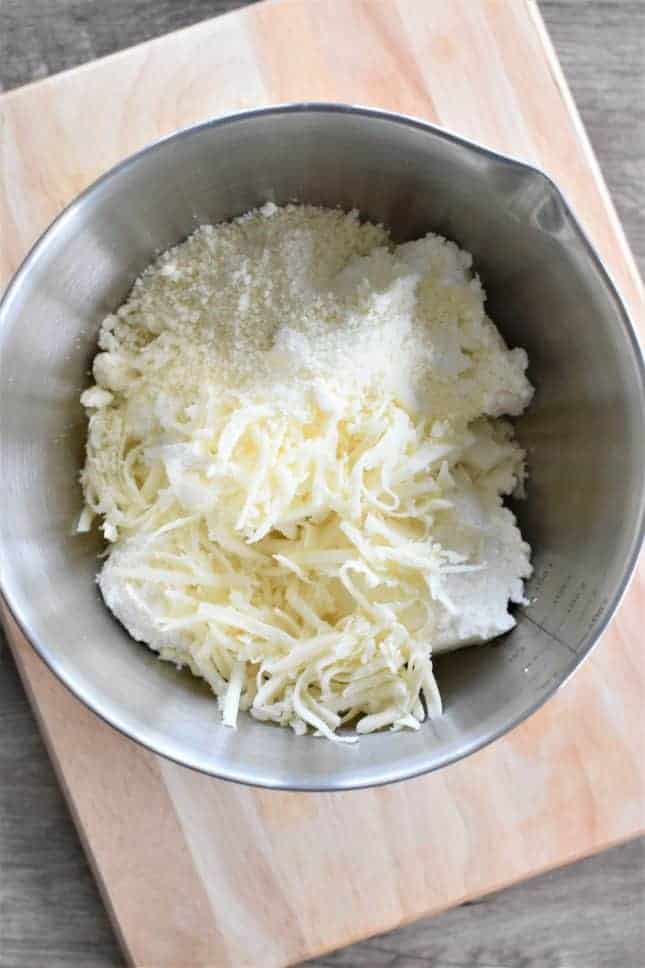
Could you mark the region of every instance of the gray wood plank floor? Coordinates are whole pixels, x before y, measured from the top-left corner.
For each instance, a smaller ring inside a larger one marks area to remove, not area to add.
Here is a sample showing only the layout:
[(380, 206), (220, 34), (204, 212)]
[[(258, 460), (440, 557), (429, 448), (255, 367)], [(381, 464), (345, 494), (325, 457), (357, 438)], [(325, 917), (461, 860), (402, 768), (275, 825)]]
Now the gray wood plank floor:
[[(645, 841), (636, 841), (562, 870), (309, 963), (317, 968), (422, 968), (645, 968)], [(122, 965), (122, 959), (9, 653), (0, 645), (0, 968), (105, 968)], [(540, 5), (642, 271), (645, 262), (645, 0), (545, 0)], [(0, 89), (6, 90), (241, 5), (240, 0), (0, 0)]]

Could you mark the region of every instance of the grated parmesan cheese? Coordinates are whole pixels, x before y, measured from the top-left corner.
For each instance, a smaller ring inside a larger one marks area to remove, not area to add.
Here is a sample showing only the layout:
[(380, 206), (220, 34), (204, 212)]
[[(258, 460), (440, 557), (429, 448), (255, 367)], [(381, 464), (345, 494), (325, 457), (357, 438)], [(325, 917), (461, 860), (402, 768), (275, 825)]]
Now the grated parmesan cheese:
[(96, 514), (112, 547), (98, 579), (104, 600), (135, 639), (206, 680), (219, 700), (224, 724), (234, 727), (240, 709), (262, 720), (351, 742), (338, 728), (351, 723), (359, 734), (383, 728), (418, 728), (426, 713), (439, 716), (442, 707), (432, 668), (432, 653), (490, 639), (514, 625), (507, 604), (523, 601), (523, 581), (530, 573), (530, 551), (502, 499), (524, 480), (524, 456), (502, 414), (520, 415), (532, 396), (524, 350), (509, 350), (484, 310), (484, 293), (467, 254), (438, 235), (393, 247), (385, 230), (351, 213), (270, 203), (228, 224), (202, 227), (185, 242), (162, 255), (137, 281), (126, 303), (102, 324), (94, 370), (96, 384), (81, 396), (89, 416), (87, 456), (82, 478), (86, 505), (78, 529), (87, 530)]

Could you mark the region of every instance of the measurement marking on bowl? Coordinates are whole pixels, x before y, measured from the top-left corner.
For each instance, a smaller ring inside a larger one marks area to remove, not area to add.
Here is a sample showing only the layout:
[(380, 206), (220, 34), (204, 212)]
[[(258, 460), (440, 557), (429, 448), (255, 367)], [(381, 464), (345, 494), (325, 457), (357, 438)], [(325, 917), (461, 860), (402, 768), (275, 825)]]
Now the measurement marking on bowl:
[(574, 655), (578, 655), (575, 649), (529, 615), (526, 611), (522, 610), (522, 613), (527, 620), (549, 637)]

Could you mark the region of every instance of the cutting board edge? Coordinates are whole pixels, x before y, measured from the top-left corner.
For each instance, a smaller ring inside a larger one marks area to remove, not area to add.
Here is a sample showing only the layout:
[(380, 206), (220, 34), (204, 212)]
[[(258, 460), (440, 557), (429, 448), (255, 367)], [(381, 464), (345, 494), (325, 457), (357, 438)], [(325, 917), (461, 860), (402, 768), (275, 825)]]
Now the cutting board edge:
[(230, 10), (145, 40), (140, 41), (118, 50), (56, 72), (45, 77), (36, 79), (5, 91), (0, 91), (0, 106), (13, 100), (54, 88), (86, 72), (109, 68), (120, 60), (175, 39), (180, 36), (185, 36), (193, 32), (198, 33), (209, 25), (228, 19), (240, 19), (259, 8), (274, 6), (296, 2), (301, 0), (256, 0), (248, 6)]
[[(555, 85), (575, 128), (576, 136), (588, 164), (591, 170), (621, 250), (621, 255), (629, 270), (638, 297), (642, 304), (645, 299), (645, 285), (623, 225), (621, 221), (603, 172), (565, 75), (538, 4), (537, 0), (525, 0), (529, 14), (535, 28)], [(632, 307), (610, 268), (602, 258), (603, 266), (623, 303), (635, 312), (638, 307)], [(634, 326), (637, 338), (642, 342), (638, 327)], [(572, 210), (575, 215), (575, 207), (571, 205)]]
[[(46, 667), (49, 673), (54, 674), (25, 635), (0, 594), (0, 625), (6, 636), (6, 640), (15, 664), (31, 710), (34, 716), (39, 733), (72, 818), (84, 854), (115, 934), (117, 942), (129, 965), (135, 966), (135, 961), (113, 905), (108, 885), (104, 878), (96, 858), (81, 815), (78, 809), (73, 791), (67, 780), (64, 767), (52, 738), (48, 724), (37, 702), (21, 653), (21, 648), (30, 649), (37, 662)], [(81, 702), (62, 681), (57, 679), (63, 688), (72, 695), (76, 703)], [(92, 711), (93, 716), (108, 728), (113, 729)]]

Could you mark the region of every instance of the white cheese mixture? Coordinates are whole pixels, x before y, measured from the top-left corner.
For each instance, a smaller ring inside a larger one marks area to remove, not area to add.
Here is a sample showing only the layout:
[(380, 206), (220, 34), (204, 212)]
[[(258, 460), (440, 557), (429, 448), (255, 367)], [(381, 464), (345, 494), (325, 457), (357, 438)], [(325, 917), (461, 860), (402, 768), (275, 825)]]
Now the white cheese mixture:
[(383, 227), (360, 222), (356, 213), (269, 204), (232, 222), (198, 229), (187, 241), (162, 255), (137, 281), (126, 303), (102, 324), (92, 386), (81, 396), (90, 418), (83, 484), (86, 505), (78, 528), (86, 531), (97, 514), (111, 547), (98, 581), (105, 601), (135, 639), (208, 681), (219, 702), (224, 723), (234, 726), (241, 708), (256, 718), (346, 741), (356, 738), (337, 729), (346, 722), (363, 734), (383, 727), (416, 729), (425, 716), (442, 712), (431, 654), (487, 640), (515, 625), (507, 605), (523, 601), (523, 580), (531, 573), (530, 552), (502, 498), (524, 482), (524, 455), (503, 415), (520, 415), (532, 397), (523, 349), (509, 350), (483, 308), (485, 295), (467, 253), (437, 235), (394, 247)]

